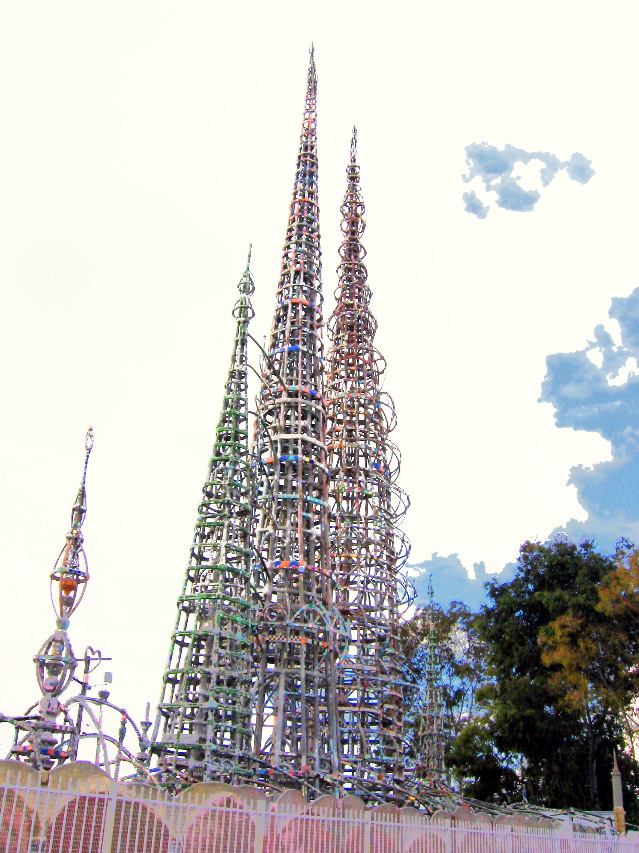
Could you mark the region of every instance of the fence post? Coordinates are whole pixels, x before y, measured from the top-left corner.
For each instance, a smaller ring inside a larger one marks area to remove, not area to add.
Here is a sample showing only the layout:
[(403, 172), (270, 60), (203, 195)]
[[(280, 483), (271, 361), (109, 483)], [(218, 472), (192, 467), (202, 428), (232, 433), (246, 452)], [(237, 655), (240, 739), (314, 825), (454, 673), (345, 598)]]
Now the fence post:
[(107, 804), (102, 837), (101, 853), (111, 853), (113, 837), (115, 814), (116, 810), (118, 782), (114, 780), (110, 783), (109, 792), (109, 799)]
[(372, 826), (371, 821), (371, 812), (372, 811), (368, 810), (363, 814), (364, 825), (363, 853), (370, 853), (371, 849), (371, 830)]
[(262, 853), (267, 830), (266, 821), (266, 811), (268, 807), (267, 801), (260, 804), (262, 806), (254, 812), (255, 822), (255, 830), (254, 853)]
[(554, 837), (553, 842), (553, 853), (561, 853), (561, 841), (558, 830), (557, 823), (559, 822), (555, 822), (555, 826), (552, 831)]

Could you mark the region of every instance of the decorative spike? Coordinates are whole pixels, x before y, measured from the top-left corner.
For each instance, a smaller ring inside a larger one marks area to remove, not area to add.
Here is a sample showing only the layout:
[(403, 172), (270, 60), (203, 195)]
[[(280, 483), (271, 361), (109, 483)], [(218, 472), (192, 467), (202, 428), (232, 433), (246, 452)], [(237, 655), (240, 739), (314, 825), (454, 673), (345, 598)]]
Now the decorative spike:
[(335, 782), (328, 778), (339, 771), (335, 667), (345, 639), (345, 626), (334, 606), (335, 584), (329, 561), (326, 451), (325, 442), (326, 416), (323, 392), (322, 301), (319, 218), (317, 184), (316, 107), (316, 77), (313, 47), (311, 50), (304, 116), (269, 350), (263, 361), (255, 454), (258, 485), (255, 547), (258, 557), (257, 578), (262, 600), (256, 643), (257, 668), (256, 735), (255, 749), (259, 772), (277, 784), (301, 787), (307, 784), (324, 791), (333, 789)]
[(191, 554), (178, 610), (151, 749), (164, 771), (166, 784), (173, 785), (178, 778), (187, 781), (235, 781), (252, 774), (251, 699), (253, 620), (250, 580), (250, 550), (251, 490), (248, 442), (247, 365), (248, 325), (254, 314), (250, 299), (255, 287), (250, 270), (251, 251), (249, 247), (247, 267), (239, 283), (240, 297), (232, 311), (237, 326), (222, 410), (199, 511)]
[(314, 45), (312, 42), (309, 51), (309, 65), (307, 77), (307, 94), (312, 91), (314, 101), (316, 98), (317, 80), (317, 76), (315, 62), (315, 56)]
[[(58, 736), (63, 735), (72, 740), (75, 734), (75, 726), (65, 712), (58, 698), (68, 687), (73, 677), (77, 664), (67, 632), (71, 616), (77, 609), (84, 595), (89, 578), (88, 565), (83, 546), (83, 536), (81, 530), (86, 514), (86, 477), (89, 457), (93, 446), (93, 432), (90, 426), (85, 437), (85, 460), (81, 481), (71, 515), (71, 527), (66, 536), (66, 544), (63, 548), (50, 575), (51, 599), (56, 615), (56, 630), (43, 644), (34, 658), (37, 680), (42, 696), (37, 707), (37, 721), (24, 726), (29, 735), (17, 744), (12, 751), (16, 758), (26, 761), (39, 769), (48, 770), (66, 760), (70, 754), (66, 746), (58, 744)], [(56, 722), (61, 714), (65, 716), (62, 723)]]
[[(51, 576), (52, 603), (59, 619), (68, 621), (69, 617), (77, 609), (86, 589), (86, 584), (89, 579), (87, 564), (83, 549), (83, 538), (81, 530), (86, 514), (86, 477), (88, 462), (93, 446), (93, 429), (89, 426), (85, 439), (85, 460), (82, 478), (71, 514), (71, 526), (67, 537), (67, 544), (61, 551)], [(53, 600), (57, 592), (57, 603)]]
[(328, 420), (327, 443), (330, 478), (331, 544), (339, 590), (339, 608), (350, 629), (349, 657), (340, 664), (338, 679), (341, 745), (344, 776), (350, 789), (392, 799), (404, 776), (404, 661), (400, 647), (400, 614), (411, 601), (406, 580), (399, 572), (408, 555), (408, 542), (397, 526), (408, 507), (408, 498), (395, 484), (399, 471), (399, 453), (388, 437), (396, 422), (393, 401), (381, 389), (385, 362), (373, 343), (378, 324), (370, 310), (370, 295), (361, 237), (365, 228), (363, 199), (360, 190), (360, 169), (357, 163), (357, 130), (353, 128), (345, 198), (341, 207), (343, 240), (340, 250), (336, 307), (328, 323), (331, 348), (328, 355), (326, 400)]

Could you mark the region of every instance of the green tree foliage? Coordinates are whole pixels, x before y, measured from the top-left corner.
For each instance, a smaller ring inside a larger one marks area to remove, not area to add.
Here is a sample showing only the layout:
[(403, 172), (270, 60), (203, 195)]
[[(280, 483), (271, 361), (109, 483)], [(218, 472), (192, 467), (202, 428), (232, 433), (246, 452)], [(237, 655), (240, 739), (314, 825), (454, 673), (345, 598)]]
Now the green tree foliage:
[(478, 717), (468, 721), (450, 743), (447, 752), (447, 764), (454, 774), (458, 774), (462, 792), (466, 796), (481, 800), (500, 803), (521, 800), (522, 787), (521, 778), (513, 767), (509, 766), (507, 756), (498, 754), (489, 720), (483, 717)]
[[(637, 665), (639, 650), (639, 572), (636, 558), (625, 544), (614, 557), (600, 555), (588, 541), (580, 545), (558, 540), (548, 544), (526, 542), (521, 548), (515, 578), (506, 584), (488, 583), (489, 606), (484, 607), (476, 623), (479, 636), (487, 646), (488, 671), (495, 681), (478, 696), (486, 710), (481, 726), (492, 757), (506, 756), (505, 769), (520, 761), (529, 800), (551, 806), (602, 809), (611, 808), (610, 773), (613, 749), (626, 753), (619, 762), (626, 777), (635, 772), (625, 720), (639, 692)], [(468, 775), (478, 774), (461, 745), (452, 757)], [(473, 731), (462, 735), (472, 740)], [(629, 789), (627, 808), (633, 798)]]

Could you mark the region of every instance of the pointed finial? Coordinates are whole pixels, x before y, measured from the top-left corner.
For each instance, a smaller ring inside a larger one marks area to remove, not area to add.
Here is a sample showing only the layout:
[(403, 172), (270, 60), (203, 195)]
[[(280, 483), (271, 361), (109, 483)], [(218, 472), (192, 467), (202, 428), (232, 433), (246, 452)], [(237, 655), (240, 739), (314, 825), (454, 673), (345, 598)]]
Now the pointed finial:
[(68, 624), (68, 618), (77, 608), (83, 596), (89, 576), (83, 545), (83, 538), (81, 530), (86, 514), (86, 478), (89, 458), (94, 444), (93, 428), (89, 426), (85, 438), (85, 458), (82, 477), (71, 514), (71, 527), (66, 537), (67, 543), (61, 552), (50, 576), (52, 585), (52, 602), (59, 618)]
[(89, 426), (85, 438), (85, 458), (83, 472), (75, 503), (72, 510), (71, 517), (71, 525), (72, 531), (79, 531), (83, 524), (86, 513), (86, 493), (85, 489), (88, 464), (89, 459), (94, 442), (93, 428)]
[(357, 151), (357, 127), (353, 126), (351, 142), (350, 151), (351, 163), (355, 163)]
[[(248, 298), (254, 293), (255, 287), (252, 275), (250, 271), (250, 265), (252, 253), (252, 243), (249, 246), (246, 268), (238, 284), (238, 289), (241, 295)], [(241, 316), (245, 318), (247, 307), (251, 313), (249, 318), (253, 316), (252, 309), (250, 305), (250, 300), (241, 298), (234, 307), (232, 314), (237, 319)]]
[(309, 61), (308, 78), (308, 91), (310, 92), (315, 90), (317, 83), (317, 78), (315, 62), (314, 46), (312, 42), (309, 52), (310, 57)]
[(88, 462), (94, 443), (94, 439), (93, 430), (92, 426), (89, 426), (85, 438), (85, 460), (83, 473), (82, 480), (82, 485), (84, 485), (86, 481), (86, 477)]

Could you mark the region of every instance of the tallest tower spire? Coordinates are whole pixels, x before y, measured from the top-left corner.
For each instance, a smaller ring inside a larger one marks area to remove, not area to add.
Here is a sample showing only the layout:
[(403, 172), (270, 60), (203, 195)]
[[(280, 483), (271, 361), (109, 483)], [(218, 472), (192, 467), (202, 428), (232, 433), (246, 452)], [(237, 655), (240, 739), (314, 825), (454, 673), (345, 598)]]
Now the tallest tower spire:
[(260, 769), (281, 783), (293, 779), (326, 789), (326, 777), (340, 769), (337, 749), (336, 656), (345, 630), (334, 606), (335, 586), (329, 559), (326, 448), (326, 412), (323, 397), (322, 294), (321, 279), (316, 122), (317, 75), (311, 47), (301, 136), (269, 349), (263, 360), (255, 459), (258, 469), (258, 513), (255, 540), (262, 602), (256, 642), (259, 669), (256, 714), (256, 758)]
[[(306, 90), (304, 116), (302, 125), (294, 186), (283, 253), (281, 274), (278, 292), (289, 283), (301, 285), (318, 297), (313, 304), (316, 309), (318, 322), (321, 322), (321, 261), (318, 192), (317, 121), (317, 77), (314, 56), (314, 47), (311, 46)], [(278, 318), (275, 314), (273, 332)], [(319, 378), (321, 372), (318, 366), (316, 374)], [(318, 336), (318, 345), (321, 351), (321, 340)]]

